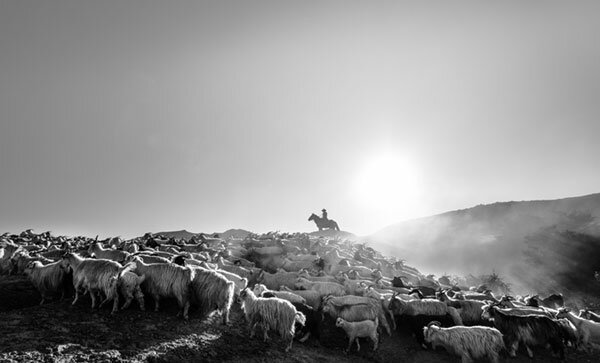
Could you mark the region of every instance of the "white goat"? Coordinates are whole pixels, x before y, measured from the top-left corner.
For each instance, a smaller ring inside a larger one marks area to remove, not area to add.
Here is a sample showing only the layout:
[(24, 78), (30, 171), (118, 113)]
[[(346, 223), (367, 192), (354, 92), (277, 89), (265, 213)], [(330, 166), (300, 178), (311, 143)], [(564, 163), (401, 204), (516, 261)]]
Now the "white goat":
[(439, 346), (443, 347), (447, 351), (452, 354), (460, 356), (463, 363), (471, 362), (474, 360), (487, 359), (494, 363), (499, 362), (499, 353), (504, 347), (503, 335), (500, 331), (494, 328), (482, 326), (472, 326), (468, 327), (462, 326), (457, 326), (446, 328), (441, 327), (432, 322), (428, 326), (423, 328), (424, 336), (426, 342), (431, 344), (434, 349)]
[(183, 315), (184, 319), (188, 320), (188, 312), (190, 304), (190, 289), (191, 283), (194, 278), (194, 270), (190, 267), (185, 267), (173, 264), (165, 264), (161, 263), (153, 264), (144, 264), (138, 256), (133, 259), (137, 266), (136, 274), (140, 275), (145, 275), (145, 280), (141, 286), (155, 300), (155, 311), (159, 310), (159, 302), (161, 297), (172, 297), (177, 299), (180, 310), (176, 316)]
[(565, 318), (571, 322), (576, 327), (578, 338), (578, 343), (581, 343), (583, 348), (587, 350), (594, 349), (600, 349), (600, 323), (589, 320), (579, 317), (574, 314), (567, 308), (561, 308), (556, 318)]
[(269, 290), (265, 285), (261, 284), (255, 284), (253, 291), (256, 296), (261, 296), (265, 292), (271, 292), (275, 296), (282, 299), (290, 301), (292, 303), (299, 303), (306, 304), (306, 299), (297, 294), (293, 292), (285, 291), (281, 291)]
[(65, 271), (60, 261), (55, 262), (44, 266), (40, 261), (33, 261), (28, 264), (25, 270), (25, 273), (35, 287), (41, 294), (42, 298), (40, 305), (42, 305), (48, 297), (54, 293), (59, 292), (61, 293), (61, 301), (64, 297), (64, 287)]
[(264, 341), (268, 340), (268, 331), (272, 329), (278, 331), (281, 337), (286, 340), (289, 340), (289, 345), (285, 348), (286, 352), (291, 349), (294, 335), (296, 322), (302, 325), (306, 324), (306, 317), (301, 312), (297, 312), (294, 306), (289, 301), (277, 298), (267, 298), (257, 297), (250, 289), (246, 288), (240, 294), (240, 298), (246, 319), (249, 323), (250, 337), (254, 337), (254, 332), (256, 325), (260, 324), (264, 334)]
[(90, 245), (88, 249), (88, 253), (93, 256), (99, 259), (106, 259), (122, 263), (127, 260), (130, 254), (127, 252), (113, 249), (109, 248), (107, 249), (103, 248), (99, 241)]
[(357, 347), (357, 351), (361, 350), (360, 349), (360, 344), (358, 338), (362, 337), (366, 337), (370, 338), (373, 342), (374, 346), (373, 351), (377, 350), (378, 346), (378, 335), (377, 331), (378, 323), (378, 318), (375, 318), (375, 320), (366, 320), (355, 322), (350, 322), (345, 320), (341, 318), (336, 318), (336, 326), (343, 329), (346, 333), (349, 339), (349, 343), (347, 348), (344, 352), (348, 353), (354, 341), (356, 341)]

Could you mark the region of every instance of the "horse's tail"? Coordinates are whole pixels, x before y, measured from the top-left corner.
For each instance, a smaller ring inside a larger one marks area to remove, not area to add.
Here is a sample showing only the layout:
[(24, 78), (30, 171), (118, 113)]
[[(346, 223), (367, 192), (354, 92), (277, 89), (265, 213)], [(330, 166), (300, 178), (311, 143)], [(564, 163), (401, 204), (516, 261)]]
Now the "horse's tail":
[(337, 223), (337, 222), (334, 221), (333, 224), (334, 222), (334, 229), (338, 231), (340, 231), (340, 229)]

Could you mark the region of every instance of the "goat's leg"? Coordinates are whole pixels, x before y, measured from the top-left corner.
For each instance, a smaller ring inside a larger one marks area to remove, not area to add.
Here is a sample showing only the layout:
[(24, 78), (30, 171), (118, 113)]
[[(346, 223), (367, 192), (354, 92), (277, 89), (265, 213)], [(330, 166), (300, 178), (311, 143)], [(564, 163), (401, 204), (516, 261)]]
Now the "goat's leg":
[(349, 352), (353, 342), (354, 338), (355, 337), (349, 337), (349, 343), (346, 349), (345, 353), (348, 353)]
[(155, 302), (155, 312), (158, 312), (159, 310), (159, 302), (160, 298), (159, 295), (153, 295), (153, 298)]
[(111, 313), (111, 314), (115, 314), (118, 310), (119, 300), (119, 295), (120, 294), (116, 293), (113, 300), (113, 307)]
[(138, 302), (139, 307), (141, 311), (145, 311), (145, 305), (144, 296), (141, 290), (139, 287), (136, 289), (136, 293), (135, 295), (136, 299)]
[(79, 298), (79, 291), (76, 287), (75, 289), (75, 293), (74, 300), (73, 300), (71, 305), (75, 305)]
[(530, 359), (533, 359), (533, 352), (531, 348), (527, 345), (525, 345), (527, 352), (528, 355)]
[(131, 303), (133, 299), (133, 295), (130, 293), (126, 293), (124, 297), (125, 297), (125, 301), (122, 307), (121, 306), (121, 310), (128, 308)]

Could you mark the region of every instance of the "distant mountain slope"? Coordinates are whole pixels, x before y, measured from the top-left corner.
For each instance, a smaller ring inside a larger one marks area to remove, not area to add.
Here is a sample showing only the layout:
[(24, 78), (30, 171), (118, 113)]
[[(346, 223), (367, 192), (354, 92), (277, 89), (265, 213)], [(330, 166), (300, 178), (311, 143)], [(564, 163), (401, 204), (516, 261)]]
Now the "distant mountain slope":
[[(505, 202), (483, 205), (392, 225), (364, 239), (376, 248), (404, 259), (422, 270), (439, 274), (446, 273), (463, 275), (489, 273), (493, 270), (509, 278), (514, 284), (517, 291), (539, 291), (564, 288), (582, 289), (586, 286), (597, 288), (593, 275), (595, 269), (600, 270), (600, 193), (586, 196), (544, 201)], [(574, 280), (579, 285), (573, 288)]]
[[(186, 230), (178, 230), (180, 231), (175, 231), (159, 232), (155, 234), (166, 236), (164, 237), (170, 238), (172, 237), (178, 239), (182, 239), (189, 240), (191, 237), (199, 235), (201, 233), (193, 233)], [(222, 233), (216, 232), (221, 238), (226, 239), (230, 237), (244, 238), (252, 232), (241, 229), (230, 229)], [(212, 235), (214, 233), (204, 233), (208, 235)]]
[(164, 236), (168, 238), (182, 239), (186, 239), (187, 240), (196, 235), (197, 235), (197, 233), (193, 233), (186, 230), (178, 230), (180, 231), (175, 231), (161, 232), (155, 233), (155, 234)]

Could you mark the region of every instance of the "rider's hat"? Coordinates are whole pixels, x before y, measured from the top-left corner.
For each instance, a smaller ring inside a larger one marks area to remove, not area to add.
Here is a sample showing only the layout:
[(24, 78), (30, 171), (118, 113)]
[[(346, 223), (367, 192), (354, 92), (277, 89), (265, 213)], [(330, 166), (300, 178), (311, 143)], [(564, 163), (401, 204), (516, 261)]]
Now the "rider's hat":
[(322, 209), (322, 211), (326, 211), (326, 209)]

